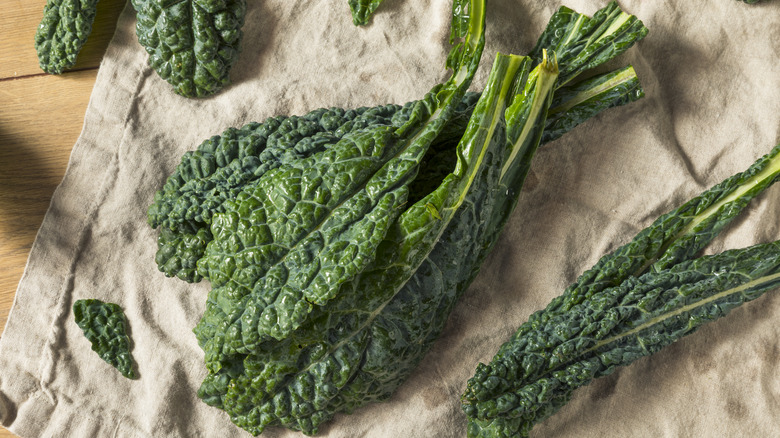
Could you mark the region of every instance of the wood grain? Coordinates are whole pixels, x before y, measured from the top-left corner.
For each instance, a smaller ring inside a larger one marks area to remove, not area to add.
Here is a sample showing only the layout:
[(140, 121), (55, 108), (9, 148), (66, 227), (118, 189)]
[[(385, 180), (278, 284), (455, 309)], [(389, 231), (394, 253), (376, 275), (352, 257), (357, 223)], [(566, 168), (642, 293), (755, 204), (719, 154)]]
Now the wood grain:
[(46, 75), (2, 82), (0, 93), (3, 103), (0, 107), (0, 261), (0, 326), (4, 327), (15, 290), (22, 273), (31, 246), (56, 187), (62, 179), (72, 147), (80, 132), (86, 108), (97, 71), (95, 69), (71, 73), (60, 77)]
[[(8, 317), (18, 283), (21, 277), (33, 242), (49, 204), (53, 193), (63, 177), (72, 148), (80, 133), (86, 109), (100, 62), (114, 32), (118, 17), (125, 5), (125, 0), (100, 0), (91, 36), (81, 51), (77, 62), (72, 71), (59, 76), (47, 75), (40, 70), (33, 42), (34, 35), (42, 16), (46, 0), (3, 0), (0, 4), (0, 69), (0, 338)], [(10, 438), (16, 436), (0, 426), (0, 438)]]
[[(22, 275), (30, 249), (55, 189), (63, 177), (71, 150), (81, 130), (84, 115), (95, 79), (97, 70), (93, 69), (69, 74), (59, 77), (46, 75), (1, 82), (0, 95), (3, 103), (0, 107), (0, 328), (4, 328), (10, 310), (17, 285)], [(0, 438), (15, 436), (4, 430), (0, 434)]]
[[(0, 72), (0, 80), (7, 78), (16, 78), (44, 74), (38, 66), (38, 61), (34, 46), (34, 35), (43, 15), (43, 10), (47, 0), (1, 0), (0, 5)], [(100, 0), (97, 5), (97, 10), (92, 33), (80, 52), (73, 70), (82, 70), (92, 68), (96, 68), (99, 64), (115, 30), (118, 17), (125, 4), (125, 0)]]

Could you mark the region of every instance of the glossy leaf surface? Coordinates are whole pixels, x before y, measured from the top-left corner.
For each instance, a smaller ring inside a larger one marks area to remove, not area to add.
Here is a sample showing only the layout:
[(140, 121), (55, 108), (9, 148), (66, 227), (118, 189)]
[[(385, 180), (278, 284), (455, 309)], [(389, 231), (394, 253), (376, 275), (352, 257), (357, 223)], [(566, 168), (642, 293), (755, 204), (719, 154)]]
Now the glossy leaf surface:
[(130, 341), (126, 329), (127, 322), (123, 310), (116, 304), (103, 302), (96, 299), (87, 299), (85, 300), (78, 300), (74, 303), (73, 310), (76, 324), (81, 328), (85, 336), (92, 345), (92, 350), (96, 352), (99, 357), (116, 368), (127, 378), (135, 378), (135, 373), (133, 369), (133, 361), (130, 351)]
[(48, 0), (44, 8), (43, 17), (35, 35), (34, 43), (41, 69), (45, 72), (52, 74), (60, 74), (65, 70), (75, 65), (78, 54), (91, 32), (93, 23), (96, 13), (97, 0)]

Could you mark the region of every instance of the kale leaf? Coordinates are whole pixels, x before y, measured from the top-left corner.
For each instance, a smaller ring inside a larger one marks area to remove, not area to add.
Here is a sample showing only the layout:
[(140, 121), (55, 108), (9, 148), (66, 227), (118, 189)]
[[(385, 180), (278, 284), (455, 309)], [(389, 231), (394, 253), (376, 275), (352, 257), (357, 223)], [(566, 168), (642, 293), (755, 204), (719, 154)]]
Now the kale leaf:
[(780, 144), (744, 172), (732, 176), (676, 209), (660, 217), (630, 242), (604, 257), (544, 309), (533, 314), (499, 350), (489, 365), (479, 364), (462, 397), (464, 410), (469, 417), (469, 437), (527, 436), (534, 424), (553, 414), (569, 400), (574, 389), (655, 352), (697, 329), (705, 323), (726, 315), (732, 309), (780, 285), (780, 241), (695, 258), (697, 254), (742, 211), (751, 200), (780, 178), (780, 149)]
[(44, 8), (43, 18), (36, 32), (34, 42), (39, 61), (40, 68), (44, 71), (51, 74), (60, 74), (66, 69), (73, 67), (76, 62), (78, 54), (91, 32), (93, 23), (96, 13), (97, 0), (74, 1), (70, 0), (48, 0)]
[(136, 377), (133, 368), (133, 361), (130, 351), (130, 339), (126, 332), (127, 322), (121, 307), (113, 303), (106, 303), (96, 299), (76, 300), (73, 306), (75, 321), (82, 330), (85, 336), (92, 343), (92, 350), (97, 353), (99, 357), (119, 370), (123, 376), (132, 379)]
[(173, 86), (176, 93), (186, 97), (204, 97), (214, 94), (229, 83), (229, 71), (238, 58), (246, 9), (245, 0), (183, 0), (179, 1), (149, 0), (131, 0), (137, 14), (137, 34), (139, 42), (149, 54), (149, 63), (159, 75)]

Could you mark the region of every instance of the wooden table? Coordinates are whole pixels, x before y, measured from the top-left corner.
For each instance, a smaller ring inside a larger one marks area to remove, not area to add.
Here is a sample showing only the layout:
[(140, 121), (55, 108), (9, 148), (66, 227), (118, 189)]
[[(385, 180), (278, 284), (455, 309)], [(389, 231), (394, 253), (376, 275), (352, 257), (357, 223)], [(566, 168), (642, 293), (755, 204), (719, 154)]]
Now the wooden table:
[[(41, 20), (46, 0), (3, 0), (0, 4), (0, 105), (0, 338), (8, 317), (18, 283), (22, 275), (32, 244), (55, 189), (63, 177), (72, 148), (81, 131), (85, 112), (101, 60), (115, 29), (118, 17), (126, 0), (100, 0), (92, 34), (82, 50), (77, 63), (71, 71), (55, 76), (43, 73), (39, 67), (33, 43), (35, 31)], [(15, 437), (11, 433), (0, 427), (0, 438)]]

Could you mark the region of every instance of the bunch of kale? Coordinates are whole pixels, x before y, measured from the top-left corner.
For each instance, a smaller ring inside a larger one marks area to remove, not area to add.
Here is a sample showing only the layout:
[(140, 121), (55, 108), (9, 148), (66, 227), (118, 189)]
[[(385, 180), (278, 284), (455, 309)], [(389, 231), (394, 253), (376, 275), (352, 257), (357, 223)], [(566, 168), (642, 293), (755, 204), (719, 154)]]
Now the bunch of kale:
[(233, 422), (255, 434), (275, 424), (311, 433), (337, 412), (349, 412), (366, 403), (386, 399), (409, 375), (440, 333), (455, 302), (474, 277), (512, 210), (537, 147), (607, 108), (628, 103), (642, 96), (635, 72), (628, 67), (580, 80), (580, 75), (625, 51), (648, 32), (641, 22), (612, 3), (589, 18), (563, 7), (554, 15), (530, 56), (498, 55), (482, 95), (465, 93), (479, 61), (484, 41), (484, 0), (457, 0), (453, 6), (453, 36), (461, 41), (447, 58), (453, 76), (415, 103), (354, 109), (319, 109), (301, 117), (277, 117), (228, 131), (201, 144), (196, 151), (186, 153), (148, 211), (150, 226), (161, 228), (157, 261), (163, 273), (190, 281), (207, 278), (212, 284), (204, 315), (195, 329), (209, 372), (198, 393), (204, 401), (228, 412)]

